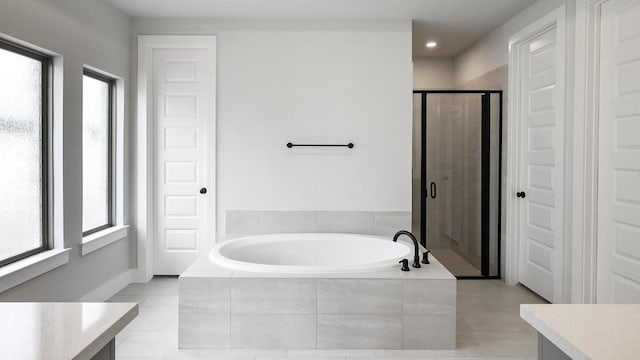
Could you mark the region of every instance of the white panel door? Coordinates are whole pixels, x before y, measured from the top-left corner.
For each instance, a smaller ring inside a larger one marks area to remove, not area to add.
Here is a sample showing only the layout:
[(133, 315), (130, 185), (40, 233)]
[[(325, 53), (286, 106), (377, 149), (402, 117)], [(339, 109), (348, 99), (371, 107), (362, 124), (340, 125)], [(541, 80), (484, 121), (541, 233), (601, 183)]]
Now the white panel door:
[(612, 0), (602, 6), (600, 66), (598, 195), (597, 302), (602, 303), (640, 303), (640, 0)]
[(554, 27), (538, 35), (519, 47), (521, 64), (519, 76), (520, 92), (520, 109), (519, 120), (520, 136), (519, 199), (519, 211), (520, 215), (518, 276), (519, 282), (551, 302), (558, 301), (561, 293), (563, 238), (563, 186), (564, 112), (563, 53), (558, 40), (558, 30)]
[(209, 240), (212, 220), (208, 214), (213, 210), (208, 198), (216, 189), (208, 188), (209, 174), (208, 144), (216, 139), (209, 139), (210, 128), (214, 126), (214, 64), (208, 49), (155, 49), (153, 53), (154, 114), (153, 118), (155, 133), (155, 188), (154, 275), (179, 275), (200, 256), (206, 254), (210, 244)]

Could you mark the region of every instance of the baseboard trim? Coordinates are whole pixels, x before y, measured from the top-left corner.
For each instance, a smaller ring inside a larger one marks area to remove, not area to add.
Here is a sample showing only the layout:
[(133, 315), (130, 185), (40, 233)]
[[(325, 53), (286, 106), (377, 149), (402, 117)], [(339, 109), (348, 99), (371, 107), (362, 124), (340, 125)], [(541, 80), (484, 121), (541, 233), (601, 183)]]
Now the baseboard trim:
[(148, 274), (143, 270), (145, 269), (131, 269), (132, 273), (132, 281), (130, 282), (137, 283), (145, 283), (150, 281), (153, 277), (153, 275)]
[(102, 302), (107, 300), (116, 294), (131, 283), (133, 282), (135, 274), (135, 269), (129, 269), (104, 283), (99, 286), (78, 299), (79, 302)]

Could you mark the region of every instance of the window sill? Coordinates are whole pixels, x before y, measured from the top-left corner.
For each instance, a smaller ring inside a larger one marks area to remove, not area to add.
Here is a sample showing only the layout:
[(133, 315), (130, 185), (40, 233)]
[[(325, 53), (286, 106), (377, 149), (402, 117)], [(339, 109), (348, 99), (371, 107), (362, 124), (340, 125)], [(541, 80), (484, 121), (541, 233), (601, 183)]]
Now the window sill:
[(81, 256), (84, 256), (117, 241), (121, 240), (127, 237), (129, 225), (117, 225), (90, 235), (83, 237), (81, 245)]
[(26, 258), (1, 267), (0, 268), (0, 293), (52, 270), (69, 262), (69, 253), (70, 249), (53, 249), (38, 253)]

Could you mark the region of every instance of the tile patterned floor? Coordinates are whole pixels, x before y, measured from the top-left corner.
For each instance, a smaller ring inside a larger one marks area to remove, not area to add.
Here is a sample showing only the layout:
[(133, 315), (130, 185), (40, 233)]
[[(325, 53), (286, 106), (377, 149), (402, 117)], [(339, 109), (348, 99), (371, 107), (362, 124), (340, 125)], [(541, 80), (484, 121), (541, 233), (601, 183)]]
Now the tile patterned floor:
[(454, 360), (514, 359), (527, 360), (536, 359), (537, 349), (535, 331), (519, 318), (519, 305), (523, 303), (544, 303), (545, 301), (522, 286), (511, 287), (498, 280), (468, 280), (458, 281), (458, 316), (457, 320), (458, 338), (457, 349), (448, 351), (402, 350), (179, 350), (177, 346), (178, 290), (176, 278), (159, 277), (146, 284), (132, 284), (113, 297), (110, 301), (138, 302), (140, 312), (137, 318), (116, 337), (117, 360), (194, 360), (199, 359), (222, 360), (427, 360), (441, 359)]

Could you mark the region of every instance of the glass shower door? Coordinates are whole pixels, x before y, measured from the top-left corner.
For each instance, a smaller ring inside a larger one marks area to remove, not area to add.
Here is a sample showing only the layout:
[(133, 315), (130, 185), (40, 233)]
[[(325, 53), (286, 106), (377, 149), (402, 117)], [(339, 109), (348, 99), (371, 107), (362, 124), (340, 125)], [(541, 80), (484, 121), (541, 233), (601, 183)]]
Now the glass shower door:
[(416, 95), (425, 96), (421, 99), (424, 130), (421, 128), (423, 167), (422, 211), (423, 223), (421, 234), (426, 245), (436, 258), (457, 277), (493, 277), (499, 275), (499, 230), (499, 114), (500, 102), (499, 93), (475, 92), (461, 92), (425, 92), (414, 95), (414, 105), (417, 101)]
[(456, 275), (471, 276), (481, 275), (481, 149), (481, 127), (482, 123), (481, 94), (430, 94), (427, 98), (427, 129), (426, 133), (427, 163), (426, 177), (427, 189), (427, 207), (426, 216), (427, 238), (430, 250), (439, 259)]

